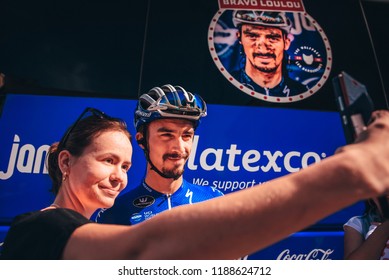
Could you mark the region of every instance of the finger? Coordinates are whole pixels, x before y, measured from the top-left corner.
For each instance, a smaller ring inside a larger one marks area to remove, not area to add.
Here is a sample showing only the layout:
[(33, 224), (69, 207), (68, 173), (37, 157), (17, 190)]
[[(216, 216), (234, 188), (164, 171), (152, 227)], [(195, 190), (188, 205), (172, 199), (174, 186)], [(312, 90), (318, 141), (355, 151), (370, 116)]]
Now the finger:
[(369, 124), (370, 124), (378, 119), (382, 118), (383, 117), (389, 117), (389, 111), (385, 110), (377, 110), (373, 112), (370, 119)]

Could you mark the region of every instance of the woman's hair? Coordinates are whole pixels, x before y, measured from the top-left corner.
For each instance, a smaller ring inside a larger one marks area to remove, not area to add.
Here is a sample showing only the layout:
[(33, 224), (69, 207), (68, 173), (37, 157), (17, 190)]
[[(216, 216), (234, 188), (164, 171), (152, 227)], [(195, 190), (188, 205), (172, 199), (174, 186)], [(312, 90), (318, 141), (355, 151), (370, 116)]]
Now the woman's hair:
[(365, 237), (368, 231), (371, 224), (371, 223), (376, 222), (383, 222), (383, 218), (380, 214), (377, 206), (373, 199), (364, 200), (365, 208), (363, 215), (361, 216), (362, 220), (362, 231), (363, 237)]
[(369, 200), (365, 200), (365, 208), (364, 215), (369, 216), (371, 219), (371, 221), (378, 222), (383, 222), (383, 218), (380, 213), (378, 209), (378, 207), (376, 203), (373, 199), (367, 199)]
[(49, 175), (52, 181), (52, 187), (51, 191), (56, 195), (57, 195), (62, 183), (63, 175), (59, 167), (58, 158), (59, 153), (63, 150), (67, 150), (74, 156), (79, 157), (83, 152), (92, 142), (92, 141), (102, 133), (108, 131), (119, 131), (125, 133), (131, 142), (131, 135), (127, 128), (126, 123), (121, 119), (109, 117), (105, 115), (91, 115), (75, 122), (67, 131), (61, 139), (61, 141), (52, 144), (48, 152), (46, 162)]

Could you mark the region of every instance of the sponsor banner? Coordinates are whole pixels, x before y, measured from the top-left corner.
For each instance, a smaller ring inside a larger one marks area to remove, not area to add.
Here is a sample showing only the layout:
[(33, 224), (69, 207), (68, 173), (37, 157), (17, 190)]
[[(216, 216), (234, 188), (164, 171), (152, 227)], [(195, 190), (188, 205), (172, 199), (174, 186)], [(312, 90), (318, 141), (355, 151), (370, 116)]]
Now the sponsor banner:
[[(50, 204), (54, 197), (50, 191), (51, 183), (44, 161), (50, 145), (60, 139), (65, 131), (77, 118), (86, 107), (96, 107), (110, 115), (123, 118), (129, 125), (130, 132), (134, 135), (134, 130), (132, 126), (132, 116), (136, 101), (95, 98), (73, 98), (54, 96), (15, 95), (7, 94), (0, 121), (0, 177), (0, 223), (9, 223), (14, 216), (20, 213), (40, 209)], [(140, 152), (134, 154), (133, 160), (139, 163), (128, 172), (130, 180), (140, 181), (140, 175), (144, 173), (144, 162)]]
[(336, 231), (332, 232), (298, 232), (279, 242), (265, 249), (244, 258), (250, 260), (339, 260), (343, 259), (344, 250), (343, 247), (344, 242), (343, 241), (344, 235), (343, 231)]
[(302, 0), (219, 0), (219, 9), (245, 9), (277, 11), (285, 11), (300, 12), (304, 12), (304, 6)]
[[(190, 182), (205, 186), (212, 186), (225, 193), (233, 192), (252, 187), (278, 177), (301, 170), (332, 155), (337, 148), (345, 144), (339, 113), (331, 112), (254, 107), (244, 107), (209, 104), (207, 116), (196, 131), (191, 155), (187, 163), (184, 177)], [(51, 203), (53, 196), (49, 191), (51, 184), (44, 161), (49, 146), (60, 139), (66, 128), (71, 125), (86, 107), (95, 107), (110, 115), (123, 118), (129, 125), (131, 133), (136, 135), (132, 125), (135, 100), (27, 95), (18, 94), (7, 94), (0, 122), (0, 206), (0, 223), (7, 224), (17, 214), (42, 208)], [(133, 165), (128, 174), (129, 182), (123, 193), (139, 185), (145, 172), (146, 163), (142, 151), (134, 141)], [(361, 212), (361, 207), (356, 204), (325, 219), (320, 223), (341, 225), (350, 217)]]

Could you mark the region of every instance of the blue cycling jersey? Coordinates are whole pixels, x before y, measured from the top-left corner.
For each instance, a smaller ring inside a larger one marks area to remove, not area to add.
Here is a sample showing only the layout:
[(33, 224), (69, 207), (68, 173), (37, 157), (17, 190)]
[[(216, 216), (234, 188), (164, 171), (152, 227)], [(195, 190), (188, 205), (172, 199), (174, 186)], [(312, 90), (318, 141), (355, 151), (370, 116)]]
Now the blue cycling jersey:
[(120, 196), (116, 200), (113, 207), (99, 212), (96, 218), (97, 223), (121, 224), (126, 225), (133, 225), (139, 223), (148, 219), (163, 211), (168, 210), (174, 207), (187, 204), (191, 204), (207, 200), (216, 197), (223, 196), (222, 192), (212, 187), (195, 185), (183, 180), (183, 182), (179, 189), (174, 193), (170, 195), (167, 195), (154, 190), (144, 182), (139, 186)]
[(231, 73), (232, 76), (247, 87), (257, 92), (268, 96), (281, 97), (285, 97), (294, 96), (305, 92), (310, 89), (308, 87), (294, 80), (286, 75), (283, 76), (281, 81), (278, 85), (273, 88), (266, 88), (262, 87), (254, 82), (247, 74), (243, 68), (241, 70)]

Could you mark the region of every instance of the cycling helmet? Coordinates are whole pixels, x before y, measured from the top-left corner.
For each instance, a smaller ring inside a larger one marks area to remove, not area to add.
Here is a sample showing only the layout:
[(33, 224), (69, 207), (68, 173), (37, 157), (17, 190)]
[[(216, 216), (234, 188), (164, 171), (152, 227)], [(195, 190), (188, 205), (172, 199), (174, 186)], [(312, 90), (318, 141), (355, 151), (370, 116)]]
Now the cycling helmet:
[(250, 24), (266, 26), (272, 27), (279, 28), (287, 33), (291, 31), (292, 24), (291, 20), (287, 17), (285, 12), (255, 11), (257, 10), (235, 10), (233, 13), (232, 19), (235, 27), (239, 27), (242, 24)]
[(202, 98), (199, 95), (188, 92), (180, 86), (173, 86), (169, 84), (164, 85), (164, 86), (152, 88), (149, 92), (141, 95), (137, 104), (134, 116), (134, 124), (137, 132), (142, 125), (152, 122), (157, 119), (166, 118), (179, 118), (191, 120), (194, 122), (194, 127), (196, 128), (200, 122), (200, 118), (206, 116), (207, 112), (206, 104)]

